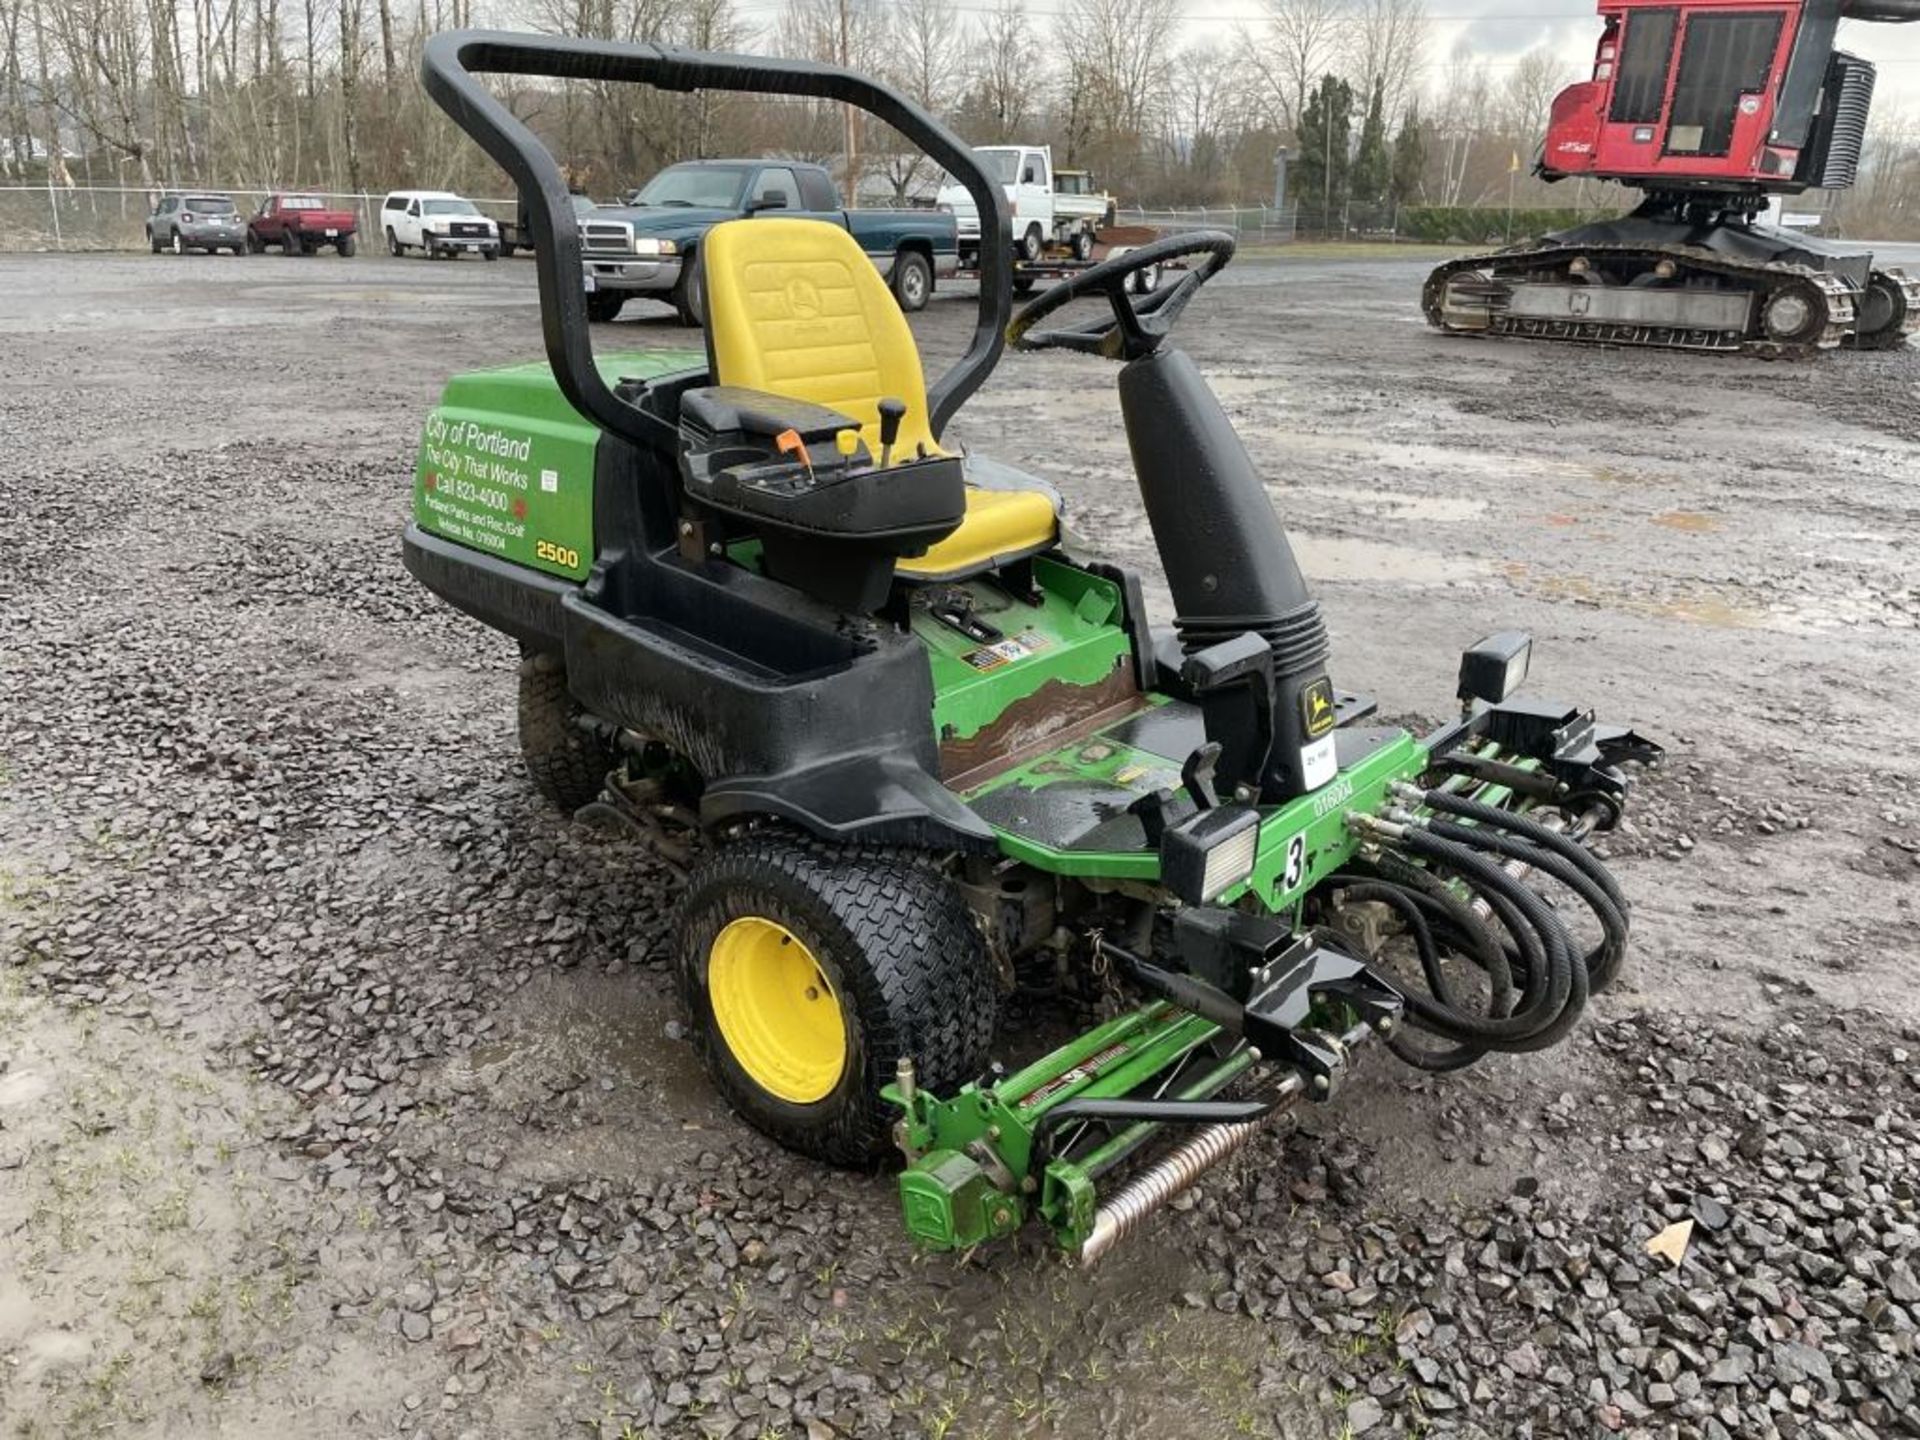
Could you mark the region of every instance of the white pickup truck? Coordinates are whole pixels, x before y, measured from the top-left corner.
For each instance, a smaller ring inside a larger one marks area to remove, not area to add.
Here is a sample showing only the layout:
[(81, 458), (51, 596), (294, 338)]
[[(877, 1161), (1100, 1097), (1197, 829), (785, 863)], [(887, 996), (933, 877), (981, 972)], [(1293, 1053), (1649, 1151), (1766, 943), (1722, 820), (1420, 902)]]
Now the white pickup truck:
[[(973, 153), (989, 176), (1001, 182), (1011, 206), (1014, 257), (1030, 264), (1039, 263), (1050, 245), (1067, 246), (1078, 260), (1091, 256), (1095, 233), (1107, 206), (1092, 214), (1084, 196), (1067, 197), (1056, 189), (1056, 177), (1050, 147), (1041, 145), (975, 146)], [(938, 208), (956, 216), (962, 269), (975, 267), (978, 261), (980, 226), (978, 211), (964, 188), (950, 181), (936, 195)]]

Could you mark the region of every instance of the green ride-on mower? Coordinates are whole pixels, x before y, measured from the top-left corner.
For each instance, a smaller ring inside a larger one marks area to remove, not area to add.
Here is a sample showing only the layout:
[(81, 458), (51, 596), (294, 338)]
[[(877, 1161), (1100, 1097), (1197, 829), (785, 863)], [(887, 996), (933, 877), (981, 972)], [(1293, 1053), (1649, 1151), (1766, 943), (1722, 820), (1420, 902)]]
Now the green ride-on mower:
[[(1463, 655), (1457, 718), (1426, 735), (1370, 722), (1372, 703), (1329, 683), (1327, 633), (1254, 466), (1192, 360), (1166, 343), (1172, 323), (1233, 254), (1233, 238), (1210, 231), (1161, 239), (1075, 274), (1010, 316), (1008, 204), (960, 139), (883, 85), (824, 65), (592, 41), (464, 31), (434, 38), (423, 60), (428, 91), (517, 182), (534, 230), (547, 362), (456, 377), (425, 426), (404, 561), (429, 590), (521, 643), (520, 736), (534, 784), (563, 809), (621, 816), (690, 868), (679, 900), (673, 958), (696, 1045), (730, 1106), (779, 1143), (834, 1165), (869, 1165), (897, 1151), (906, 1228), (927, 1247), (967, 1248), (1038, 1221), (1084, 1262), (1096, 1258), (1297, 1099), (1326, 1100), (1368, 1036), (1430, 1071), (1555, 1043), (1623, 960), (1628, 902), (1581, 840), (1620, 817), (1627, 764), (1659, 750), (1577, 707), (1515, 696), (1529, 664), (1527, 636), (1496, 634)], [(844, 101), (870, 112), (966, 185), (989, 235), (970, 348), (929, 388), (909, 327), (873, 265), (842, 228), (777, 212), (714, 226), (694, 254), (708, 302), (706, 352), (593, 355), (576, 228), (562, 171), (477, 75), (492, 72)], [(1060, 527), (1058, 498), (1040, 480), (942, 444), (948, 422), (999, 361), (1004, 346), (1079, 351), (1119, 363), (1120, 410), (1176, 616), (1152, 625), (1135, 574), (1082, 550)], [(996, 1051), (1073, 1013), (1103, 1018), (1073, 1039), (1007, 1068)], [(1191, 267), (1135, 303), (1128, 277), (1181, 259)], [(1593, 917), (1578, 943), (1536, 879)], [(1098, 321), (1043, 323), (1079, 296), (1109, 302)]]

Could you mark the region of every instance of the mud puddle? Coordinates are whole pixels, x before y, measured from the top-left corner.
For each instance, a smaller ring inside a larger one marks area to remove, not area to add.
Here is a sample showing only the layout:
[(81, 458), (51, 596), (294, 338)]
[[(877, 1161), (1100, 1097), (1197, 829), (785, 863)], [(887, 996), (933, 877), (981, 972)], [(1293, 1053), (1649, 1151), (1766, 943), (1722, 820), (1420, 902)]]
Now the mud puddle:
[(1374, 581), (1420, 586), (1459, 583), (1489, 576), (1495, 571), (1492, 562), (1475, 557), (1446, 555), (1409, 546), (1352, 537), (1329, 536), (1295, 529), (1288, 534), (1305, 575), (1317, 581)]

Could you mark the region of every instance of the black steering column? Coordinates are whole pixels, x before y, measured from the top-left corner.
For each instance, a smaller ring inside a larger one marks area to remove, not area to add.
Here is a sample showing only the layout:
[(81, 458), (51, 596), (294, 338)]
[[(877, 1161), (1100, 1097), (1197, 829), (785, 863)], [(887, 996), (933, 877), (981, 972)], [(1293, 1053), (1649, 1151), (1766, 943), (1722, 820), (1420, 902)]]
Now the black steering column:
[[(1017, 312), (1007, 328), (1008, 345), (1023, 351), (1061, 349), (1121, 360), (1120, 399), (1136, 476), (1177, 613), (1175, 622), (1185, 656), (1181, 674), (1205, 713), (1208, 738), (1222, 747), (1215, 773), (1221, 789), (1242, 799), (1278, 803), (1315, 790), (1335, 777), (1335, 703), (1326, 668), (1329, 647), (1323, 620), (1255, 465), (1192, 359), (1165, 343), (1172, 324), (1201, 287), (1222, 270), (1235, 252), (1233, 235), (1205, 231), (1168, 237), (1125, 252), (1055, 284)], [(1137, 303), (1126, 291), (1129, 275), (1194, 255), (1201, 263)], [(1074, 326), (1038, 329), (1038, 323), (1078, 298), (1106, 298), (1114, 314)]]

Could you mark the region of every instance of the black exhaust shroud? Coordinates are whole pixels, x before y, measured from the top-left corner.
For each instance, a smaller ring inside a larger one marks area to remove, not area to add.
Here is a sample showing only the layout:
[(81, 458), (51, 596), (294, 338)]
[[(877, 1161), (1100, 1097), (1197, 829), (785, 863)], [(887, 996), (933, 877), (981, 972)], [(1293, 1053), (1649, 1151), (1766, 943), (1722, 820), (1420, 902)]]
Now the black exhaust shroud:
[(1250, 631), (1259, 635), (1272, 650), (1272, 728), (1265, 754), (1248, 738), (1244, 694), (1200, 693), (1209, 738), (1224, 746), (1219, 769), (1223, 789), (1243, 785), (1265, 802), (1277, 803), (1314, 790), (1334, 777), (1334, 699), (1326, 668), (1329, 647), (1325, 625), (1251, 458), (1192, 360), (1179, 350), (1163, 348), (1123, 366), (1118, 384), (1129, 444), (1144, 503), (1177, 610), (1176, 628), (1188, 656)]

